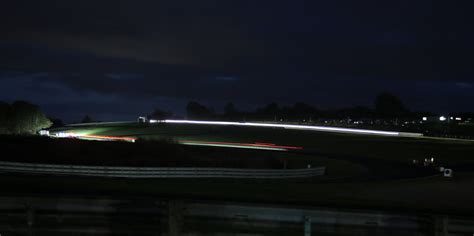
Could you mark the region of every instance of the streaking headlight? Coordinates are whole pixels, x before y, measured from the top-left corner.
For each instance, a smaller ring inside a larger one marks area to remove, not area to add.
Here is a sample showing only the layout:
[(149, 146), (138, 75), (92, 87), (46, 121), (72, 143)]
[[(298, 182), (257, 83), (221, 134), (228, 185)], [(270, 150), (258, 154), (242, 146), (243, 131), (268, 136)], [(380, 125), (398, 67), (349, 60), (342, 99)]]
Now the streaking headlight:
[(64, 132), (59, 132), (55, 134), (57, 138), (58, 137), (62, 137), (60, 138), (67, 137), (68, 137), (68, 134)]
[(39, 135), (44, 136), (49, 136), (49, 131), (47, 130), (40, 130), (39, 133)]

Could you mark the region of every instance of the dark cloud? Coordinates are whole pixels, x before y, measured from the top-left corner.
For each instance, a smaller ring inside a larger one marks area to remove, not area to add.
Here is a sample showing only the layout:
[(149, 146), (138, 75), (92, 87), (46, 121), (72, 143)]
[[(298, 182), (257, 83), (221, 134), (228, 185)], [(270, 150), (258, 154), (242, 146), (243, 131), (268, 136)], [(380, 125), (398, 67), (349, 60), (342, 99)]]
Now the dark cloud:
[[(471, 58), (474, 53), (472, 23), (474, 18), (469, 11), (473, 4), (469, 2), (432, 0), (420, 1), (227, 1), (210, 0), (146, 1), (107, 0), (99, 1), (34, 1), (18, 0), (4, 3), (0, 11), (0, 69), (9, 80), (25, 77), (36, 82), (59, 84), (75, 93), (88, 92), (118, 97), (115, 102), (130, 99), (145, 102), (158, 97), (179, 101), (195, 99), (215, 104), (230, 100), (239, 101), (249, 107), (273, 100), (286, 102), (305, 101), (321, 106), (342, 106), (357, 102), (368, 105), (374, 95), (381, 90), (392, 90), (419, 107), (424, 107), (439, 94), (456, 94), (456, 89), (463, 90), (457, 96), (466, 99), (463, 94), (471, 92), (474, 75)], [(473, 104), (464, 102), (455, 109), (466, 109)], [(414, 89), (426, 92), (418, 96)], [(5, 79), (0, 79), (0, 83), (7, 83)], [(27, 88), (18, 85), (19, 90)]]
[[(257, 68), (298, 66), (305, 70), (327, 70), (327, 73), (364, 74), (371, 72), (382, 76), (389, 75), (406, 78), (421, 77), (445, 77), (454, 70), (473, 74), (464, 58), (472, 52), (472, 45), (452, 45), (459, 39), (468, 44), (474, 37), (469, 23), (473, 18), (460, 3), (443, 1), (405, 1), (386, 3), (379, 1), (365, 1), (361, 2), (345, 1), (318, 2), (312, 1), (176, 1), (169, 2), (145, 1), (139, 2), (120, 0), (99, 1), (13, 1), (3, 7), (2, 22), (3, 38), (43, 44), (55, 48), (78, 50), (103, 56), (118, 57), (155, 63), (187, 65), (204, 68), (223, 69), (233, 72), (252, 71)], [(435, 68), (442, 71), (431, 72)]]

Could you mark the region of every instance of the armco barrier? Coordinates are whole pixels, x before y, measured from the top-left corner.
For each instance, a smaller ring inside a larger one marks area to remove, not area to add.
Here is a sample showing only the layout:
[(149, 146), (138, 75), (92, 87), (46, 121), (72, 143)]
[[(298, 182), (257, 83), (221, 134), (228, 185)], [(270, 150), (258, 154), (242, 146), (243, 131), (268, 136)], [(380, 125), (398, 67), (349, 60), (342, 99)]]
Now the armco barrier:
[(97, 166), (65, 165), (57, 165), (13, 162), (0, 162), (0, 171), (8, 172), (44, 174), (65, 175), (94, 176), (101, 177), (147, 178), (235, 178), (258, 179), (273, 179), (296, 178), (305, 178), (317, 176), (321, 176), (325, 174), (326, 167), (321, 167), (301, 169), (245, 169), (223, 168), (177, 168), (155, 167), (119, 167)]

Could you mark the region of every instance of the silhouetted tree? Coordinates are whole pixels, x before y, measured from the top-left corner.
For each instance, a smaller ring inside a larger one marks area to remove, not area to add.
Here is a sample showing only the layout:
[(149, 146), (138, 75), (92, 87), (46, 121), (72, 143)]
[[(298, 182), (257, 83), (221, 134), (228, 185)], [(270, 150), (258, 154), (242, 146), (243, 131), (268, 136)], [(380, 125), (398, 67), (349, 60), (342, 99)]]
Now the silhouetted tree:
[(188, 103), (186, 107), (187, 117), (190, 119), (203, 119), (212, 117), (212, 113), (213, 113), (210, 109), (196, 102), (192, 101)]
[(276, 121), (281, 114), (282, 113), (279, 106), (276, 102), (273, 102), (269, 104), (260, 109), (257, 110), (257, 114), (261, 117), (259, 118), (267, 119), (271, 119)]
[(226, 104), (224, 108), (224, 114), (227, 116), (233, 116), (236, 112), (236, 110), (234, 104), (231, 102), (230, 102)]
[(385, 92), (378, 95), (375, 100), (375, 110), (378, 116), (382, 118), (398, 118), (408, 114), (408, 110), (404, 105), (402, 101), (396, 96), (390, 93)]
[(24, 101), (15, 101), (11, 106), (10, 111), (8, 114), (8, 122), (7, 122), (10, 133), (19, 134), (23, 134), (28, 133), (33, 134), (42, 129), (50, 127), (52, 123), (41, 111), (38, 106), (29, 103)]
[(318, 115), (319, 111), (315, 108), (305, 103), (300, 102), (296, 103), (291, 107), (287, 108), (284, 115), (291, 119), (302, 120), (310, 120)]
[(166, 111), (159, 109), (155, 109), (148, 117), (149, 119), (153, 119), (162, 120), (169, 118), (173, 116), (173, 113), (170, 111)]
[(56, 118), (49, 118), (52, 123), (52, 126), (50, 126), (54, 128), (58, 127), (62, 127), (64, 126), (64, 122), (60, 119)]
[(93, 119), (88, 115), (87, 115), (82, 119), (81, 123), (92, 123), (93, 121)]
[(357, 107), (353, 107), (339, 110), (340, 111), (336, 111), (340, 114), (337, 115), (341, 118), (346, 118), (348, 117), (357, 119), (364, 118), (373, 118), (374, 114), (373, 110), (370, 109), (370, 108), (363, 106), (355, 106)]

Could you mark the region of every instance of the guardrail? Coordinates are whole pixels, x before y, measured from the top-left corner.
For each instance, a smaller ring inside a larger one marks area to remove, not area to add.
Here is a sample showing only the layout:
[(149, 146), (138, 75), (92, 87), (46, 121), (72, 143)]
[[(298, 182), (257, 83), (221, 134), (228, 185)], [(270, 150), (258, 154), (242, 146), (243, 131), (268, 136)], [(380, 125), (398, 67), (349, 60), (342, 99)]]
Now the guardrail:
[(322, 167), (299, 169), (245, 169), (223, 168), (178, 168), (156, 167), (120, 167), (98, 166), (68, 165), (57, 165), (13, 162), (0, 162), (0, 171), (9, 172), (43, 174), (89, 176), (106, 177), (141, 178), (232, 178), (255, 179), (274, 179), (297, 178), (305, 178), (317, 176), (321, 176), (325, 174), (326, 167)]

